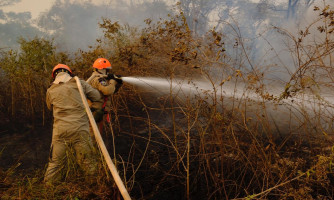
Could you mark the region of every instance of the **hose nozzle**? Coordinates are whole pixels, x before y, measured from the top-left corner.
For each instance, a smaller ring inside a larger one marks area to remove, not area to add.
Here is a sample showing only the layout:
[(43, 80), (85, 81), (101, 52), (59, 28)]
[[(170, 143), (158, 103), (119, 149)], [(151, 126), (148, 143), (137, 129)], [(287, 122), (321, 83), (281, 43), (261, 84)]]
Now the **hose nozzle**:
[(123, 82), (123, 81), (120, 75), (110, 74), (109, 73), (107, 79), (110, 80), (111, 79), (115, 80), (118, 84), (122, 84)]

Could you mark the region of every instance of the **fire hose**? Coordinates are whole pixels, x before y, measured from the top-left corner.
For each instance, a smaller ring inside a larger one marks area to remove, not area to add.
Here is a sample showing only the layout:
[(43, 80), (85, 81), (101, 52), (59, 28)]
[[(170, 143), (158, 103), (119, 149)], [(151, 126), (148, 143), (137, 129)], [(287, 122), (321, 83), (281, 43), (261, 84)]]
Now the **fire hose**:
[(114, 164), (113, 163), (106, 147), (100, 133), (89, 106), (81, 84), (79, 79), (76, 75), (74, 78), (75, 78), (80, 94), (81, 97), (90, 122), (93, 129), (94, 135), (97, 142), (103, 155), (105, 160), (112, 175), (118, 188), (119, 188), (120, 192), (124, 199), (125, 200), (131, 200), (130, 196), (121, 179)]

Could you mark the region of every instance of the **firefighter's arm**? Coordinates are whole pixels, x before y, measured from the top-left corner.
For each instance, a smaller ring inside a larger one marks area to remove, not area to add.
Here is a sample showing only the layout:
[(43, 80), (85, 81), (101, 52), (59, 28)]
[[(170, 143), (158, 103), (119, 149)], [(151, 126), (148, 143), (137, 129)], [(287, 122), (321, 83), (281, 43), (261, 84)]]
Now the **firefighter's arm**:
[(89, 100), (93, 103), (91, 104), (97, 103), (102, 105), (103, 103), (103, 98), (101, 96), (100, 92), (84, 81), (82, 80), (80, 80), (81, 83), (86, 96), (88, 100)]
[(110, 81), (113, 81), (114, 84), (114, 80), (116, 82), (115, 85), (115, 89), (113, 93), (117, 93), (120, 87), (122, 86), (123, 82), (123, 81), (120, 75), (110, 74), (109, 73), (106, 79)]
[(107, 80), (104, 78), (99, 78), (98, 81), (99, 81), (97, 89), (104, 95), (107, 96), (112, 95), (115, 91), (116, 81), (114, 80)]
[(46, 97), (46, 104), (48, 109), (51, 110), (52, 108), (51, 104), (50, 95), (48, 91), (47, 90)]

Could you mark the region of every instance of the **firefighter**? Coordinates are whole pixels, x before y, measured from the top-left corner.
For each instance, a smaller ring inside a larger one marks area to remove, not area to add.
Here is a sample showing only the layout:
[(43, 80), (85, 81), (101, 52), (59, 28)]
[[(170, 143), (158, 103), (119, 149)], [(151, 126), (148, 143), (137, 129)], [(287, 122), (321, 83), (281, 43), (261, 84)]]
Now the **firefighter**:
[(110, 63), (107, 59), (103, 58), (98, 58), (93, 64), (93, 68), (94, 70), (91, 76), (87, 81), (91, 86), (99, 91), (100, 91), (101, 97), (103, 102), (100, 109), (97, 110), (93, 108), (92, 109), (95, 120), (98, 124), (100, 121), (100, 127), (103, 122), (104, 115), (105, 117), (106, 115), (106, 119), (109, 123), (110, 122), (109, 115), (109, 113), (111, 109), (111, 96), (118, 91), (118, 90), (121, 86), (123, 82), (120, 76), (117, 76), (111, 73), (112, 68)]
[[(62, 174), (62, 170), (67, 159), (66, 152), (71, 147), (75, 152), (76, 159), (79, 165), (84, 171), (89, 178), (97, 174), (97, 163), (93, 154), (93, 143), (89, 131), (89, 120), (75, 80), (69, 67), (63, 64), (58, 64), (53, 68), (52, 75), (54, 80), (50, 87), (47, 90), (46, 97), (46, 101), (48, 109), (52, 109), (54, 118), (51, 149), (50, 152), (50, 158), (44, 178), (45, 183), (53, 183), (61, 180)], [(99, 92), (84, 81), (80, 80), (83, 89), (86, 96), (92, 103), (92, 107), (98, 107), (101, 103), (101, 96)]]

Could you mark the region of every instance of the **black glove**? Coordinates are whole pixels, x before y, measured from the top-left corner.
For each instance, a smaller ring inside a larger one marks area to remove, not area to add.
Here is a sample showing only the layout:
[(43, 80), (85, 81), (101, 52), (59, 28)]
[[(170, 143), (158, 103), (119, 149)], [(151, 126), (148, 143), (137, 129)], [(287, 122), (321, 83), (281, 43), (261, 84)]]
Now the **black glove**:
[(123, 81), (120, 75), (110, 74), (109, 73), (106, 79), (109, 80), (113, 79), (114, 80), (119, 84), (123, 84)]
[(107, 78), (107, 80), (114, 79), (114, 74), (107, 74), (106, 80)]
[(123, 81), (120, 75), (114, 75), (115, 78), (114, 81), (115, 79), (117, 83), (121, 85), (123, 84)]

